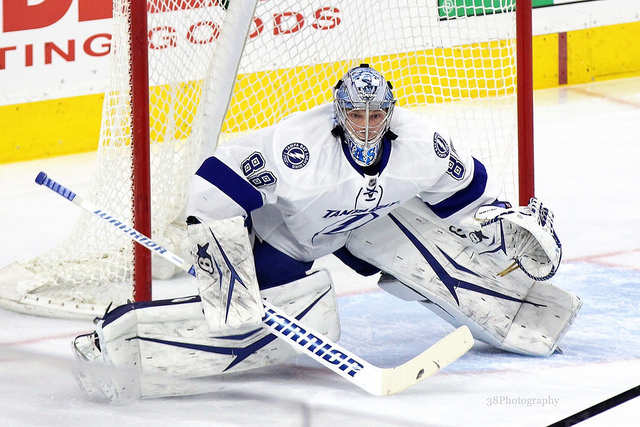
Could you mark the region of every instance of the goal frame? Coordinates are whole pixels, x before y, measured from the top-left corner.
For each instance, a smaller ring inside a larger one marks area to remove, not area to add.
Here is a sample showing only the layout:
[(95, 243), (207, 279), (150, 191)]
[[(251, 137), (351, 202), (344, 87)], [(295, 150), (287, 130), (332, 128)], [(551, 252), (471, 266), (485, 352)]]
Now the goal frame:
[(519, 205), (526, 205), (531, 197), (535, 196), (534, 173), (534, 119), (533, 96), (533, 65), (532, 42), (532, 5), (530, 0), (516, 0), (516, 41), (517, 93), (518, 159)]
[[(149, 86), (148, 72), (147, 0), (131, 0), (131, 31), (130, 38), (132, 59), (131, 63), (132, 117), (132, 163), (133, 175), (132, 183), (134, 227), (147, 235), (151, 235), (151, 211), (150, 152)], [(532, 5), (530, 0), (516, 0), (516, 19), (517, 121), (518, 151), (518, 173), (519, 205), (526, 205), (535, 192), (534, 183), (533, 84), (532, 26)], [(135, 302), (152, 300), (152, 277), (151, 254), (143, 247), (136, 243), (134, 247), (133, 294)]]
[[(147, 0), (130, 0), (131, 10), (130, 34), (131, 58), (130, 69), (132, 105), (131, 104), (132, 172), (133, 223), (134, 228), (147, 236), (151, 236), (151, 204), (150, 137), (149, 78), (148, 55)], [(152, 263), (151, 252), (136, 242), (133, 253), (133, 297), (135, 301), (147, 301), (152, 300)]]

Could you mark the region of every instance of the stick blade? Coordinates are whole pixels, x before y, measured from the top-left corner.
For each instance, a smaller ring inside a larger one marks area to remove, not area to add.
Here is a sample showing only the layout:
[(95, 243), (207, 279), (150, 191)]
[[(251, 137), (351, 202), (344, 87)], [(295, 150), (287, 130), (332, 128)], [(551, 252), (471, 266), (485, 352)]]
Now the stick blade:
[(469, 328), (465, 326), (461, 326), (453, 332), (443, 338), (419, 355), (400, 366), (383, 370), (379, 391), (369, 390), (374, 394), (382, 396), (391, 395), (404, 390), (433, 375), (443, 368), (454, 362), (467, 352), (473, 345), (474, 341)]

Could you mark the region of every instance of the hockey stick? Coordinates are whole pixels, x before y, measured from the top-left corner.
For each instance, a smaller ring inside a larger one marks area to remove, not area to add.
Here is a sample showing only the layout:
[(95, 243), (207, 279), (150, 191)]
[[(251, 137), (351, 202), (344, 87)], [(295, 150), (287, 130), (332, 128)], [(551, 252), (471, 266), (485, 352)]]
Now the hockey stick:
[[(290, 345), (369, 393), (380, 396), (391, 395), (406, 389), (434, 374), (466, 353), (473, 346), (473, 339), (467, 326), (462, 326), (442, 339), (419, 355), (400, 366), (389, 368), (380, 368), (371, 364), (285, 313), (278, 308), (263, 300), (265, 315), (262, 321), (264, 327)], [(108, 222), (138, 243), (195, 276), (195, 269), (183, 259), (105, 212), (47, 176), (44, 172), (40, 172), (35, 180), (37, 184), (43, 185), (89, 212)]]

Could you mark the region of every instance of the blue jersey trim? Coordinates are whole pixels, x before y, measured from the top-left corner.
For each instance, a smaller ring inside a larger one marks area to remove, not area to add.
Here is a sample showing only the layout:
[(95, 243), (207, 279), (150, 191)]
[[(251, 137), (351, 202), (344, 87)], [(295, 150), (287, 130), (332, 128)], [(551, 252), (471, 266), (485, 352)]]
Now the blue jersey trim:
[(434, 205), (428, 204), (432, 211), (441, 218), (446, 218), (454, 214), (472, 203), (483, 195), (486, 188), (487, 180), (487, 172), (483, 164), (473, 157), (474, 165), (474, 174), (472, 180), (467, 187), (457, 192), (450, 197)]
[(216, 157), (210, 157), (203, 162), (196, 174), (218, 188), (232, 199), (248, 213), (262, 206), (263, 202), (261, 193), (254, 187)]

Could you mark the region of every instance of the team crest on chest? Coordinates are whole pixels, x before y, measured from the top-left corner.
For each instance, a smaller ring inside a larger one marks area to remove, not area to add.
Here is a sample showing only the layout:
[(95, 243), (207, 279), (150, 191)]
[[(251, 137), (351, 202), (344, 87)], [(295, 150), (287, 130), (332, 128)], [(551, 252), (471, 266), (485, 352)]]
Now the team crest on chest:
[(295, 142), (286, 146), (283, 151), (282, 156), (283, 161), (288, 168), (295, 169), (300, 169), (307, 165), (309, 158), (309, 151), (305, 145), (299, 142)]
[(437, 156), (441, 158), (445, 158), (449, 155), (450, 151), (449, 146), (447, 142), (444, 137), (442, 137), (439, 133), (435, 132), (433, 140), (434, 144), (434, 150)]

